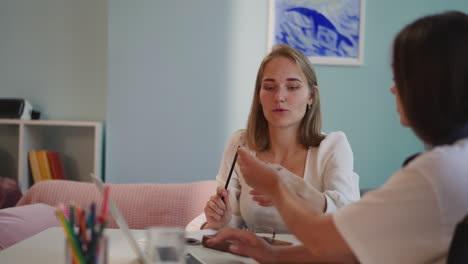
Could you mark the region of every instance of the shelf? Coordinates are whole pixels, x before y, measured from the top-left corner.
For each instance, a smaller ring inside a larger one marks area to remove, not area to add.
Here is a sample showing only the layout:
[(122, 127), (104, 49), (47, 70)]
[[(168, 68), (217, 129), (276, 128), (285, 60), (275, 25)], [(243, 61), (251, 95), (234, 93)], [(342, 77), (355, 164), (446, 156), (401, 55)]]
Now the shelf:
[(23, 194), (33, 183), (28, 161), (28, 152), (31, 150), (37, 150), (42, 149), (60, 152), (66, 175), (68, 180), (83, 181), (90, 181), (89, 176), (91, 172), (102, 178), (103, 174), (103, 169), (102, 165), (103, 157), (103, 130), (101, 122), (91, 121), (65, 121), (43, 120), (24, 120), (0, 119), (0, 176), (12, 178), (17, 181)]

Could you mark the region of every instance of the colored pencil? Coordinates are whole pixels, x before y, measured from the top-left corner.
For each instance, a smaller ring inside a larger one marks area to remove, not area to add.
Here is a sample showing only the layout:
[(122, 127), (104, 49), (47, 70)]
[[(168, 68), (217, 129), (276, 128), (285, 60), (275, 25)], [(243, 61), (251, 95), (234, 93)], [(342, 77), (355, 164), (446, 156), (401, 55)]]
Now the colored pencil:
[(64, 229), (69, 242), (70, 245), (71, 243), (71, 247), (70, 249), (74, 258), (75, 262), (77, 263), (86, 264), (85, 259), (81, 250), (81, 249), (78, 244), (78, 241), (73, 231), (73, 229), (69, 222), (65, 219), (65, 217), (63, 213), (60, 209), (56, 209), (56, 214), (61, 224)]
[(98, 219), (100, 223), (102, 223), (106, 220), (107, 216), (108, 199), (109, 199), (110, 186), (108, 185), (106, 185), (104, 191), (104, 195), (101, 208), (101, 211), (100, 215)]
[(76, 207), (75, 207), (77, 218), (79, 226), (81, 236), (83, 240), (82, 242), (85, 243), (87, 243), (87, 239), (86, 224), (84, 218), (84, 211), (80, 209), (82, 208)]

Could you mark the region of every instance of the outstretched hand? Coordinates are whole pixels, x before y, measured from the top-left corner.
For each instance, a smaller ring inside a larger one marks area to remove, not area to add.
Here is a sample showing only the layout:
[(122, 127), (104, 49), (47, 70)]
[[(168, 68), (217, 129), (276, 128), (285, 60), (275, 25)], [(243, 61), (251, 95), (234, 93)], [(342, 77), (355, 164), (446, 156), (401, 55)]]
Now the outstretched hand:
[(244, 178), (248, 185), (255, 189), (258, 192), (264, 195), (271, 197), (274, 192), (275, 194), (275, 188), (277, 187), (279, 179), (278, 176), (278, 172), (282, 167), (275, 166), (264, 162), (256, 158), (246, 151), (244, 147), (239, 147), (237, 151), (238, 155), (238, 159), (237, 161)]
[(263, 239), (257, 236), (253, 232), (249, 231), (232, 228), (225, 228), (220, 231), (210, 239), (206, 243), (211, 246), (215, 246), (224, 242), (229, 241), (230, 245), (228, 250), (234, 254), (251, 257), (261, 263), (274, 263), (276, 258), (275, 257), (275, 247), (270, 245)]

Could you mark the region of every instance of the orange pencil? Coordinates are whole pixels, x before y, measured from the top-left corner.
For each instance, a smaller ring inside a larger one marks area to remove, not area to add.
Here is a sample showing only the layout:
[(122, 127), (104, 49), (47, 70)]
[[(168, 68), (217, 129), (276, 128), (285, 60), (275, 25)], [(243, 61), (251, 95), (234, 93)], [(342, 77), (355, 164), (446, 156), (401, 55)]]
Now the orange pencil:
[(80, 209), (82, 208), (76, 207), (75, 208), (77, 217), (81, 235), (84, 243), (87, 243), (87, 239), (86, 224), (84, 218), (84, 211)]

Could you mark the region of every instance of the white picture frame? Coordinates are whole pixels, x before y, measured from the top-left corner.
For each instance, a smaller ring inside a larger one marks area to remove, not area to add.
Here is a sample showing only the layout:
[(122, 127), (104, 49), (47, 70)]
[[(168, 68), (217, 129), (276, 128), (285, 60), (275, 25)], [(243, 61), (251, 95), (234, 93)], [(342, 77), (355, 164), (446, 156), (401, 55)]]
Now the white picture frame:
[(269, 0), (268, 23), (268, 51), (270, 51), (273, 45), (280, 43), (286, 44), (301, 50), (310, 60), (312, 64), (335, 65), (350, 65), (359, 66), (363, 65), (364, 59), (364, 35), (365, 13), (365, 0)]

